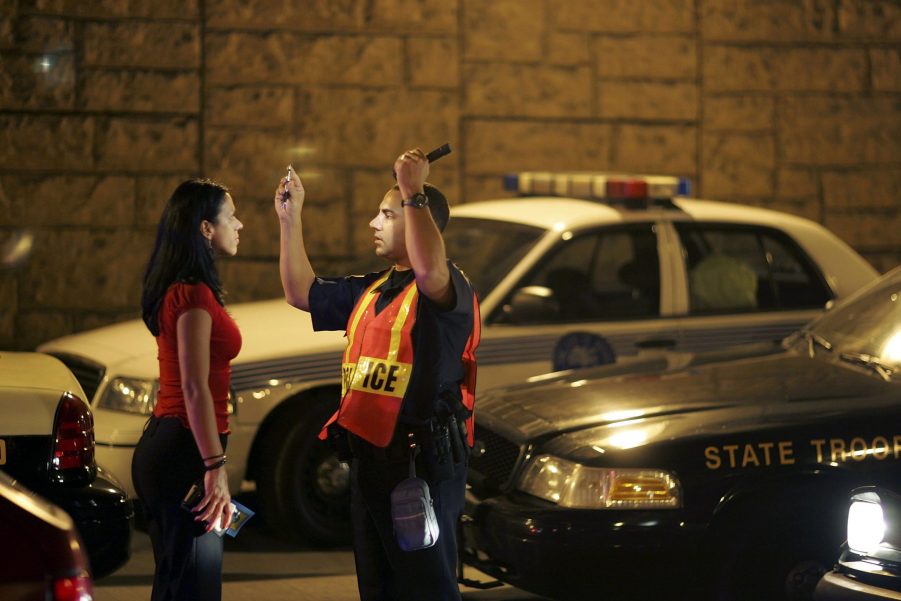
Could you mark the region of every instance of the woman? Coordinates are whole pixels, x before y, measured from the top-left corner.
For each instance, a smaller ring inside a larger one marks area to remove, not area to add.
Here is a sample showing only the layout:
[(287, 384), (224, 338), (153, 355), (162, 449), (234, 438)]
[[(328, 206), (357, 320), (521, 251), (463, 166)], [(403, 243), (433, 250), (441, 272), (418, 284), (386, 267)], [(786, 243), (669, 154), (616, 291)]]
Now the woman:
[[(235, 256), (243, 224), (235, 217), (235, 205), (226, 187), (208, 180), (189, 180), (178, 186), (167, 203), (158, 226), (156, 240), (144, 278), (142, 299), (143, 319), (157, 341), (161, 381), (156, 406), (135, 451), (132, 466), (134, 486), (146, 512), (155, 561), (152, 601), (217, 600), (221, 598), (222, 539), (211, 529), (218, 523), (229, 524), (231, 512), (225, 453), (228, 430), (227, 406), (230, 381), (230, 362), (240, 351), (241, 335), (235, 323), (223, 307), (223, 293), (215, 265), (215, 255)], [(193, 484), (202, 480), (204, 495), (190, 511), (180, 505)]]

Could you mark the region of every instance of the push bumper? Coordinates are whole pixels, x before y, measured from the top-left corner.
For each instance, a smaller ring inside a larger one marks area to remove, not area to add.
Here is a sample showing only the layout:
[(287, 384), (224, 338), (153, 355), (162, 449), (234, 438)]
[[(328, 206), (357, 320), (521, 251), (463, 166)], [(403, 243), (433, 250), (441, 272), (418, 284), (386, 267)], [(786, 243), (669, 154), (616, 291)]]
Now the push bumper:
[[(814, 601), (877, 601), (896, 600), (901, 601), (901, 591), (893, 590), (859, 580), (838, 571), (833, 571), (827, 573), (819, 582), (814, 593)], [(901, 588), (901, 578), (892, 577), (894, 588)]]

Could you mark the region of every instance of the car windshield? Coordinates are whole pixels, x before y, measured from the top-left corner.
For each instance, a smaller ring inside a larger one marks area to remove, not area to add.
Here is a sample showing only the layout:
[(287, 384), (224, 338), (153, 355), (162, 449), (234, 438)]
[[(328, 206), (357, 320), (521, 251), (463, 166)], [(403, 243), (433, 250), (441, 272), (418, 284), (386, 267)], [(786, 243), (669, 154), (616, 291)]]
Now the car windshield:
[(901, 366), (901, 271), (898, 271), (861, 296), (828, 312), (811, 325), (807, 333), (808, 338), (816, 337), (817, 344), (828, 347), (835, 355), (846, 359), (851, 358), (863, 363), (882, 366), (893, 371)]
[(453, 260), (470, 278), (477, 293), (483, 298), (487, 296), (504, 276), (521, 260), (543, 234), (546, 230), (536, 227), (501, 221), (461, 217), (454, 217), (448, 223), (444, 233), (447, 256)]

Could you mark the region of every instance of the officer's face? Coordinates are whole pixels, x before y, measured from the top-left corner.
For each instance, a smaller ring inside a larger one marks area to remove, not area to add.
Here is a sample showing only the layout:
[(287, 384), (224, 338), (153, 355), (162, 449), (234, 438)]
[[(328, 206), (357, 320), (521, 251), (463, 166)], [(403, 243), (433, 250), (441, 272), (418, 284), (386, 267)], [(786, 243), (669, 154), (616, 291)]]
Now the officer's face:
[(379, 207), (379, 212), (369, 225), (374, 231), (375, 253), (379, 256), (395, 262), (405, 261), (406, 257), (404, 230), (404, 216), (401, 204), (401, 195), (398, 190), (390, 189), (384, 197)]

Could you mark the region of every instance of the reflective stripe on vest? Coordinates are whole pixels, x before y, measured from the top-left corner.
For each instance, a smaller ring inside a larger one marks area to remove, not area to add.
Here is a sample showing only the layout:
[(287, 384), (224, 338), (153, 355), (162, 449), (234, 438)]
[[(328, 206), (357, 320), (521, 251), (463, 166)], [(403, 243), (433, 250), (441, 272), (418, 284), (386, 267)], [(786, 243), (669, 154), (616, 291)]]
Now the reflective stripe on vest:
[(464, 370), (464, 377), (461, 386), (462, 403), (470, 412), (470, 417), (466, 420), (468, 444), (471, 448), (474, 444), (474, 413), (476, 382), (476, 362), (475, 351), (480, 341), (481, 324), (480, 317), (480, 310), (477, 295), (473, 291), (473, 327), (462, 356), (462, 362)]
[(379, 294), (373, 291), (386, 279), (387, 275), (373, 283), (351, 315), (348, 324), (348, 344), (344, 354), (342, 369), (342, 399), (337, 418), (338, 424), (376, 446), (385, 447), (391, 442), (409, 382), (413, 365), (412, 329), (415, 323), (418, 303), (418, 290), (414, 280), (377, 314), (373, 302)]
[[(418, 290), (414, 281), (376, 315), (373, 305), (378, 293), (374, 291), (385, 282), (390, 275), (390, 271), (377, 279), (361, 296), (348, 321), (347, 342), (342, 364), (342, 399), (338, 411), (325, 423), (318, 437), (324, 440), (327, 436), (327, 428), (334, 422), (380, 448), (391, 443), (412, 371), (413, 351), (411, 335), (416, 319), (416, 309), (418, 305)], [(461, 391), (464, 406), (472, 412), (474, 405), (476, 375), (475, 350), (480, 340), (480, 320), (477, 296), (473, 294), (473, 329), (467, 341), (461, 358), (464, 369)], [(467, 420), (469, 445), (473, 445), (473, 416)]]

